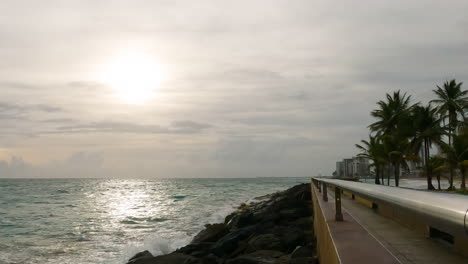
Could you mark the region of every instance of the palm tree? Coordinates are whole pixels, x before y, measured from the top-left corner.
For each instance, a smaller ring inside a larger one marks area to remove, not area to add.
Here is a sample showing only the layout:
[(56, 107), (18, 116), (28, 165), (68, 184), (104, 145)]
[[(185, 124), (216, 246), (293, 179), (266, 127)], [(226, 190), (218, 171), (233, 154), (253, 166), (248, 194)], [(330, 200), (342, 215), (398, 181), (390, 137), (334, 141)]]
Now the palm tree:
[(468, 106), (468, 90), (462, 91), (461, 87), (463, 83), (457, 83), (455, 79), (444, 83), (443, 87), (437, 86), (437, 90), (432, 91), (437, 95), (438, 99), (432, 100), (431, 103), (435, 103), (440, 106), (438, 106), (438, 112), (442, 117), (444, 119), (448, 118), (448, 135), (449, 145), (452, 145), (451, 140), (456, 127), (457, 127), (459, 122), (458, 117), (460, 114), (462, 117), (462, 123), (465, 119), (465, 112)]
[[(456, 168), (459, 168), (462, 176), (461, 189), (464, 190), (466, 189), (466, 169), (468, 165), (468, 128), (464, 128), (459, 135), (453, 135), (453, 140), (452, 145), (446, 144), (445, 143), (441, 145), (444, 154), (448, 164), (452, 171)], [(450, 185), (449, 189), (453, 189), (453, 174), (451, 174), (450, 181)]]
[(379, 120), (369, 125), (370, 130), (375, 132), (379, 135), (389, 134), (393, 134), (399, 132), (398, 130), (401, 126), (403, 119), (408, 116), (410, 109), (415, 106), (410, 104), (411, 96), (407, 96), (405, 92), (402, 96), (399, 91), (393, 92), (393, 96), (386, 94), (387, 101), (382, 101), (376, 102), (379, 108), (371, 112), (371, 115)]
[(361, 140), (362, 144), (363, 145), (357, 144), (355, 146), (362, 151), (358, 156), (363, 157), (370, 159), (374, 163), (370, 164), (375, 168), (375, 184), (381, 184), (380, 179), (380, 175), (381, 169), (384, 164), (384, 155), (383, 146), (380, 142), (379, 137), (369, 135), (369, 141)]
[(381, 137), (384, 147), (386, 150), (387, 161), (392, 164), (394, 171), (395, 183), (397, 187), (399, 183), (400, 166), (406, 164), (405, 158), (408, 148), (408, 141), (407, 139), (411, 133), (411, 119), (409, 114), (411, 109), (416, 105), (410, 105), (411, 96), (407, 96), (407, 93), (402, 94), (398, 90), (391, 95), (386, 93), (386, 101), (379, 101), (377, 104), (379, 108), (371, 112), (371, 115), (377, 119), (377, 121), (368, 126), (372, 132), (375, 132), (375, 135)]
[(412, 111), (413, 129), (413, 133), (411, 143), (413, 153), (417, 154), (423, 151), (423, 155), (422, 159), (425, 169), (425, 173), (427, 180), (427, 188), (431, 190), (435, 189), (432, 183), (432, 171), (429, 164), (430, 154), (430, 149), (433, 143), (440, 145), (442, 144), (442, 137), (445, 131), (440, 125), (440, 119), (436, 116), (437, 109), (433, 108), (429, 105), (425, 107), (420, 105), (413, 107)]
[[(466, 90), (462, 91), (462, 82), (458, 83), (457, 83), (455, 79), (444, 83), (443, 87), (437, 86), (437, 90), (432, 91), (437, 95), (438, 99), (432, 100), (431, 102), (438, 104), (438, 112), (444, 120), (448, 118), (448, 145), (452, 147), (452, 137), (456, 127), (458, 126), (458, 116), (461, 115), (463, 119), (461, 120), (466, 120), (465, 116), (465, 112), (468, 107), (468, 96), (467, 98), (468, 91)], [(450, 188), (453, 188), (453, 177), (454, 175), (453, 166), (449, 166), (450, 176), (450, 181), (451, 183)]]
[(387, 155), (386, 161), (392, 165), (394, 176), (395, 182), (395, 186), (399, 186), (400, 169), (402, 166), (408, 168), (406, 160), (409, 147), (409, 141), (407, 137), (403, 137), (399, 135), (386, 135), (382, 137), (383, 146)]

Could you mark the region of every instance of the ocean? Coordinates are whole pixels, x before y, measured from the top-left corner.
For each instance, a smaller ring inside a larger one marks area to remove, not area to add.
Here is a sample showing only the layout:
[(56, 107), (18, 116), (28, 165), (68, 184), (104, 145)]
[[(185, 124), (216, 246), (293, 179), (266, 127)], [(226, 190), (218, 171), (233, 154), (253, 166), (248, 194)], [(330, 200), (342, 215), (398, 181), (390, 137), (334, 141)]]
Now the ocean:
[(66, 264), (85, 263), (124, 263), (136, 253), (147, 249), (155, 255), (168, 253), (190, 242), (194, 235), (203, 228), (205, 224), (225, 221), (224, 217), (244, 202), (256, 197), (286, 189), (300, 183), (309, 182), (309, 178), (286, 178), (209, 179), (0, 179), (0, 264), (57, 263)]

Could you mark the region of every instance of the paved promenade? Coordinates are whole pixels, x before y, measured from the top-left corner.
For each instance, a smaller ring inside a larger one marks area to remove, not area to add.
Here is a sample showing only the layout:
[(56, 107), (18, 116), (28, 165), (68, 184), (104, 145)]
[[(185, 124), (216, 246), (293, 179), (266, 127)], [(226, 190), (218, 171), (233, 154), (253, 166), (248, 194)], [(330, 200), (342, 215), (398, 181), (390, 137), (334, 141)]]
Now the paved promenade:
[(468, 258), (464, 257), (453, 250), (442, 242), (422, 237), (415, 232), (393, 220), (384, 217), (378, 214), (371, 209), (354, 200), (346, 196), (343, 196), (342, 202), (344, 209), (358, 222), (366, 229), (403, 264), (456, 264), (468, 264)]

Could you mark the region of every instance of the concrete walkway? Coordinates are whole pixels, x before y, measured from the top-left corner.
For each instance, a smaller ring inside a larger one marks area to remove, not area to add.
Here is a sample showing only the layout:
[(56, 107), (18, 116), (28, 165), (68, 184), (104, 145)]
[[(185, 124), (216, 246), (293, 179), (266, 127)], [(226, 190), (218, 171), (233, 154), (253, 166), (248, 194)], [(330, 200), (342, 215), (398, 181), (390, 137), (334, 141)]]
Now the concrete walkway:
[(393, 220), (384, 217), (378, 214), (368, 207), (346, 196), (342, 196), (342, 204), (345, 210), (358, 222), (386, 248), (403, 264), (417, 264), (421, 263), (428, 264), (468, 264), (468, 258), (467, 258), (452, 250), (449, 246), (434, 240), (422, 237), (415, 232)]

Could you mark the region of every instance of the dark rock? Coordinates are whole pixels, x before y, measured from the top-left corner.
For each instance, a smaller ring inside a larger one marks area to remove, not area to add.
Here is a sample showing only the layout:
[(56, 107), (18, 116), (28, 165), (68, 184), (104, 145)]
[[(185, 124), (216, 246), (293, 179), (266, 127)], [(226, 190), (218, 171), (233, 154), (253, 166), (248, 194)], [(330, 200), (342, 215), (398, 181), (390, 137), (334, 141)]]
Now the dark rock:
[(316, 246), (316, 241), (315, 234), (313, 230), (307, 230), (305, 231), (304, 232), (306, 245), (310, 245), (314, 247)]
[(311, 246), (303, 246), (296, 248), (291, 255), (292, 260), (293, 259), (298, 258), (313, 257), (314, 255), (314, 248)]
[(145, 250), (145, 251), (137, 253), (137, 254), (130, 259), (129, 259), (128, 263), (139, 263), (136, 261), (149, 258), (153, 258), (153, 256), (149, 251)]
[(134, 264), (197, 264), (202, 262), (196, 258), (192, 257), (192, 256), (180, 253), (170, 253), (172, 254), (158, 256), (143, 260), (146, 262), (140, 262)]
[(242, 240), (244, 240), (251, 236), (255, 230), (255, 226), (251, 226), (243, 228), (234, 230), (229, 233), (220, 239), (212, 246), (211, 251), (213, 253), (218, 257), (227, 256), (236, 250), (238, 243)]
[(170, 253), (172, 254), (158, 256), (154, 257), (140, 258), (133, 262), (129, 262), (129, 263), (134, 264), (197, 264), (201, 264), (201, 260), (198, 259), (188, 255), (180, 253)]
[(277, 251), (267, 250), (259, 250), (261, 251), (256, 251), (252, 253), (240, 256), (229, 260), (225, 263), (230, 264), (272, 264), (277, 262), (278, 258), (279, 258), (284, 255), (285, 255), (285, 253)]
[(295, 227), (283, 226), (276, 226), (273, 230), (273, 234), (274, 234), (280, 238), (282, 245), (282, 246), (286, 251), (287, 252), (292, 252), (297, 246), (301, 246), (305, 244), (306, 242), (305, 238), (306, 238), (303, 230)]
[(286, 220), (290, 221), (293, 220), (306, 216), (310, 215), (310, 212), (308, 208), (300, 207), (298, 208), (289, 209), (285, 210), (281, 210), (279, 213), (282, 220)]
[(246, 240), (243, 240), (239, 242), (236, 249), (231, 253), (229, 254), (228, 258), (233, 258), (238, 256), (242, 254), (249, 253), (247, 252), (246, 252), (248, 248), (248, 244)]
[(273, 211), (273, 210), (269, 208), (266, 208), (262, 210), (255, 213), (254, 214), (254, 218), (257, 223), (269, 223), (273, 224), (273, 225), (279, 221), (280, 217), (280, 216), (277, 211)]
[(285, 255), (280, 257), (276, 260), (275, 264), (289, 264), (290, 262), (291, 256), (289, 255)]
[(255, 223), (255, 219), (253, 213), (251, 209), (245, 209), (243, 210), (238, 212), (238, 213), (231, 217), (227, 224), (228, 228), (240, 228), (245, 227), (251, 225)]
[(226, 235), (229, 230), (228, 229), (226, 225), (222, 223), (218, 223), (220, 224), (210, 224), (206, 225), (204, 230), (200, 231), (194, 238), (191, 243), (197, 244), (207, 242), (214, 242), (225, 235)]
[(224, 263), (224, 261), (213, 254), (208, 254), (208, 255), (202, 258), (202, 263), (205, 264), (219, 264)]
[(298, 200), (306, 200), (310, 201), (312, 196), (311, 195), (311, 191), (310, 184), (308, 184), (304, 183), (304, 184), (297, 185), (287, 190), (283, 193), (284, 195), (295, 199)]
[(175, 252), (191, 255), (196, 257), (200, 257), (205, 255), (208, 254), (209, 250), (214, 244), (213, 242), (204, 242), (206, 243), (190, 244), (188, 245), (176, 250)]
[(255, 251), (258, 250), (275, 250), (279, 251), (282, 250), (281, 242), (279, 238), (275, 235), (270, 233), (271, 234), (264, 234), (256, 236), (250, 239), (248, 243), (249, 247), (249, 252)]
[(302, 258), (298, 258), (292, 259), (290, 260), (290, 264), (314, 264), (318, 263), (316, 258), (310, 257), (304, 257)]
[(306, 230), (312, 230), (313, 228), (313, 217), (309, 217), (311, 216), (307, 217), (302, 217), (295, 220), (290, 224), (292, 225), (299, 228)]

